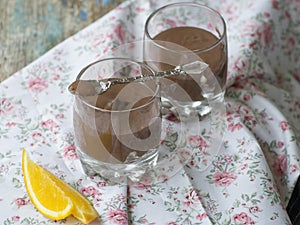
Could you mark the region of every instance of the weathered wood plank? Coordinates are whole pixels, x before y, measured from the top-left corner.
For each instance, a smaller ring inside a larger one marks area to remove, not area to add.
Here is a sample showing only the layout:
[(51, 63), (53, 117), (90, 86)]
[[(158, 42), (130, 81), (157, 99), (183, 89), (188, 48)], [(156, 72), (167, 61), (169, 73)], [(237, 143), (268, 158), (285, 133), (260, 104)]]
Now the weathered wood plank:
[(80, 30), (100, 17), (125, 0), (35, 0), (0, 0), (0, 7), (1, 11), (0, 16), (0, 82), (28, 64), (54, 46), (66, 38)]

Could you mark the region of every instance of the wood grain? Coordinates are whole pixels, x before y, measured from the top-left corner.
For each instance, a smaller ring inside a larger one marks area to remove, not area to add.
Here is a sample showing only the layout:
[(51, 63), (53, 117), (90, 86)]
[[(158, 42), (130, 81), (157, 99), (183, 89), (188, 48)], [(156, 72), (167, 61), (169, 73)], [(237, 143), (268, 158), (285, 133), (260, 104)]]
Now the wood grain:
[(105, 14), (124, 0), (37, 0), (0, 0), (0, 7), (1, 11), (0, 16), (0, 82), (16, 72), (43, 54), (48, 50), (71, 35), (77, 32)]

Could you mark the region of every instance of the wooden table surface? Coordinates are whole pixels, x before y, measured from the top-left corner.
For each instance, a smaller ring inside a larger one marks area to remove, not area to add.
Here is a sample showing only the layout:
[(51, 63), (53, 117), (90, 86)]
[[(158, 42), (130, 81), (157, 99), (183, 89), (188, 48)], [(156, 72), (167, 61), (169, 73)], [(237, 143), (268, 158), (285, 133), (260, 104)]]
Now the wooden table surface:
[(28, 64), (43, 54), (57, 44), (99, 18), (125, 0), (35, 0), (0, 0), (0, 7), (1, 11), (0, 16), (0, 82), (21, 69)]

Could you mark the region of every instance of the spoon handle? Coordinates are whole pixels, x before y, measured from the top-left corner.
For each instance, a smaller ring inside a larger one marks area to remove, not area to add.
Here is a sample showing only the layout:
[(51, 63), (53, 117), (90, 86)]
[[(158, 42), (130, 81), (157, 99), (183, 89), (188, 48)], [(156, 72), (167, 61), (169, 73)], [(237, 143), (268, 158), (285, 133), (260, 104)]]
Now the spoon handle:
[(168, 71), (157, 72), (157, 73), (150, 75), (142, 75), (134, 77), (128, 77), (119, 79), (111, 80), (77, 80), (72, 83), (68, 88), (69, 92), (75, 95), (86, 96), (97, 95), (101, 94), (105, 92), (114, 85), (119, 84), (123, 84), (137, 81), (144, 82), (146, 81), (164, 77), (175, 75), (181, 75), (186, 74), (184, 71), (178, 68), (175, 68), (175, 69)]
[(112, 86), (118, 84), (122, 84), (131, 82), (138, 81), (142, 82), (159, 78), (167, 77), (177, 75), (200, 74), (207, 69), (208, 65), (201, 61), (196, 61), (191, 63), (183, 65), (176, 66), (174, 69), (166, 71), (157, 72), (153, 74), (149, 75), (143, 75), (132, 77), (119, 78), (112, 80), (77, 80), (72, 83), (68, 88), (69, 92), (75, 95), (89, 96), (90, 95), (97, 95), (101, 94), (105, 92)]

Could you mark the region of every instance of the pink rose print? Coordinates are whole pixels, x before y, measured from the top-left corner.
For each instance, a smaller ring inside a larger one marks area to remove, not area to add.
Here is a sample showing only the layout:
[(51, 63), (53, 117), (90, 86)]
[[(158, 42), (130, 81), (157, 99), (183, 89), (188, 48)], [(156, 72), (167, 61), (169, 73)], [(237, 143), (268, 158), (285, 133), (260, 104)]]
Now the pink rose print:
[(289, 166), (290, 172), (290, 173), (294, 173), (299, 170), (299, 167), (296, 165), (291, 165)]
[(253, 214), (261, 211), (258, 206), (253, 206), (249, 208), (249, 212)]
[(142, 218), (144, 219), (141, 219), (141, 223), (144, 224), (148, 222), (146, 218)]
[(235, 124), (233, 123), (228, 124), (228, 129), (232, 132), (236, 131), (234, 130), (238, 130), (242, 129), (243, 125), (239, 122)]
[(37, 142), (45, 140), (44, 139), (44, 138), (41, 132), (35, 131), (31, 134), (33, 140)]
[(39, 77), (37, 77), (33, 79), (30, 79), (27, 85), (30, 90), (34, 92), (40, 92), (44, 90), (44, 89), (48, 87), (48, 85), (45, 80)]
[(223, 187), (228, 186), (235, 180), (236, 180), (237, 176), (235, 174), (225, 171), (221, 171), (223, 172), (216, 172), (213, 176), (214, 180), (213, 182), (218, 186), (219, 186)]
[(179, 225), (175, 222), (170, 222), (168, 223), (166, 224), (168, 225)]
[(272, 33), (272, 29), (271, 25), (266, 25), (268, 26), (264, 26), (263, 29), (263, 39), (265, 44), (268, 45), (270, 44), (272, 40), (272, 35), (273, 37)]
[(97, 187), (103, 187), (107, 186), (107, 182), (103, 181), (101, 181), (97, 183)]
[(236, 214), (233, 216), (233, 221), (236, 223), (246, 225), (255, 224), (255, 222), (244, 212), (240, 212), (242, 213)]
[(166, 19), (166, 22), (171, 28), (176, 27), (176, 22), (175, 21), (170, 19)]
[(23, 198), (19, 198), (15, 199), (14, 203), (19, 207), (23, 206), (27, 204), (27, 201)]
[(200, 149), (198, 150), (203, 150), (204, 148), (208, 146), (206, 142), (201, 136), (197, 135), (191, 135), (193, 136), (189, 136), (188, 140), (190, 144), (192, 147), (196, 147)]
[(108, 218), (112, 223), (116, 224), (127, 225), (128, 217), (126, 212), (125, 211), (118, 208), (119, 209), (112, 209), (109, 213), (109, 218)]
[(20, 220), (20, 216), (14, 216), (11, 218), (12, 222), (18, 222)]
[(11, 127), (16, 126), (16, 122), (9, 122), (5, 124), (7, 127)]
[(243, 164), (242, 164), (240, 168), (242, 169), (240, 170), (244, 170), (248, 168), (250, 166), (246, 163), (245, 163)]
[(12, 110), (13, 108), (12, 102), (6, 98), (2, 98), (4, 99), (0, 99), (0, 115), (2, 115), (6, 114)]
[(53, 130), (59, 126), (51, 119), (48, 119), (48, 120), (41, 122), (41, 126), (45, 129), (47, 129), (53, 131), (55, 131)]
[(282, 121), (280, 122), (280, 126), (282, 130), (282, 131), (286, 131), (288, 128), (288, 123), (286, 121)]
[(291, 18), (291, 14), (287, 11), (285, 11), (285, 17), (289, 19)]
[(243, 99), (245, 101), (249, 101), (250, 99), (250, 95), (246, 94), (244, 94)]
[(182, 203), (187, 206), (198, 204), (201, 204), (200, 198), (197, 192), (193, 189), (192, 189), (183, 197), (185, 197), (185, 201)]
[(287, 168), (287, 160), (286, 155), (278, 155), (275, 159), (272, 165), (272, 167), (274, 170), (275, 174), (279, 176), (283, 176), (286, 172)]
[(179, 161), (184, 161), (184, 160), (192, 158), (193, 152), (189, 149), (178, 149), (178, 155), (180, 155), (180, 159), (182, 159)]
[(161, 174), (163, 175), (159, 175), (157, 178), (159, 182), (160, 181), (164, 182), (168, 180), (169, 178), (170, 177), (164, 174)]
[(208, 217), (206, 213), (202, 213), (204, 214), (198, 215), (197, 214), (196, 219), (199, 219), (201, 221), (206, 218)]
[(207, 28), (210, 30), (214, 28), (214, 27), (213, 23), (209, 22), (208, 21)]
[(54, 116), (56, 117), (54, 118), (59, 119), (64, 119), (65, 115), (61, 113)]
[(80, 192), (85, 195), (95, 197), (98, 193), (97, 189), (96, 188), (92, 186), (88, 186), (88, 187), (81, 188)]
[(65, 149), (64, 147), (63, 153), (63, 157), (69, 160), (77, 159), (78, 157), (76, 153), (76, 147), (74, 145), (71, 145), (67, 146)]
[(227, 154), (223, 156), (223, 159), (225, 159), (227, 164), (231, 164), (233, 161), (233, 156), (229, 155), (228, 155)]
[(143, 183), (141, 182), (135, 182), (131, 184), (133, 187), (139, 190), (144, 190), (148, 189), (150, 185), (149, 184), (151, 183), (151, 179), (150, 178), (146, 178), (144, 179), (143, 177)]
[(288, 47), (293, 48), (294, 47), (296, 43), (296, 39), (293, 37), (289, 37), (287, 40), (287, 46), (290, 46)]
[(136, 7), (136, 11), (139, 12), (143, 12), (147, 9), (140, 7)]
[(240, 57), (234, 62), (234, 70), (239, 71), (240, 71), (244, 70), (247, 66), (246, 61)]
[[(294, 73), (293, 76), (299, 83), (300, 81), (300, 74), (296, 73)], [(294, 104), (298, 106), (299, 106), (299, 102), (298, 101)]]
[(53, 80), (59, 80), (60, 79), (60, 75), (56, 73), (52, 73), (54, 74), (51, 74)]
[(119, 24), (115, 27), (114, 31), (121, 43), (124, 43), (125, 39), (125, 36), (126, 34), (121, 24)]
[(166, 118), (168, 120), (172, 122), (178, 123), (181, 121), (172, 113), (171, 113), (167, 115)]
[(272, 6), (273, 8), (278, 10), (279, 8), (278, 0), (272, 0)]
[(278, 141), (277, 145), (278, 145), (279, 148), (282, 148), (284, 146), (284, 142), (282, 141)]

